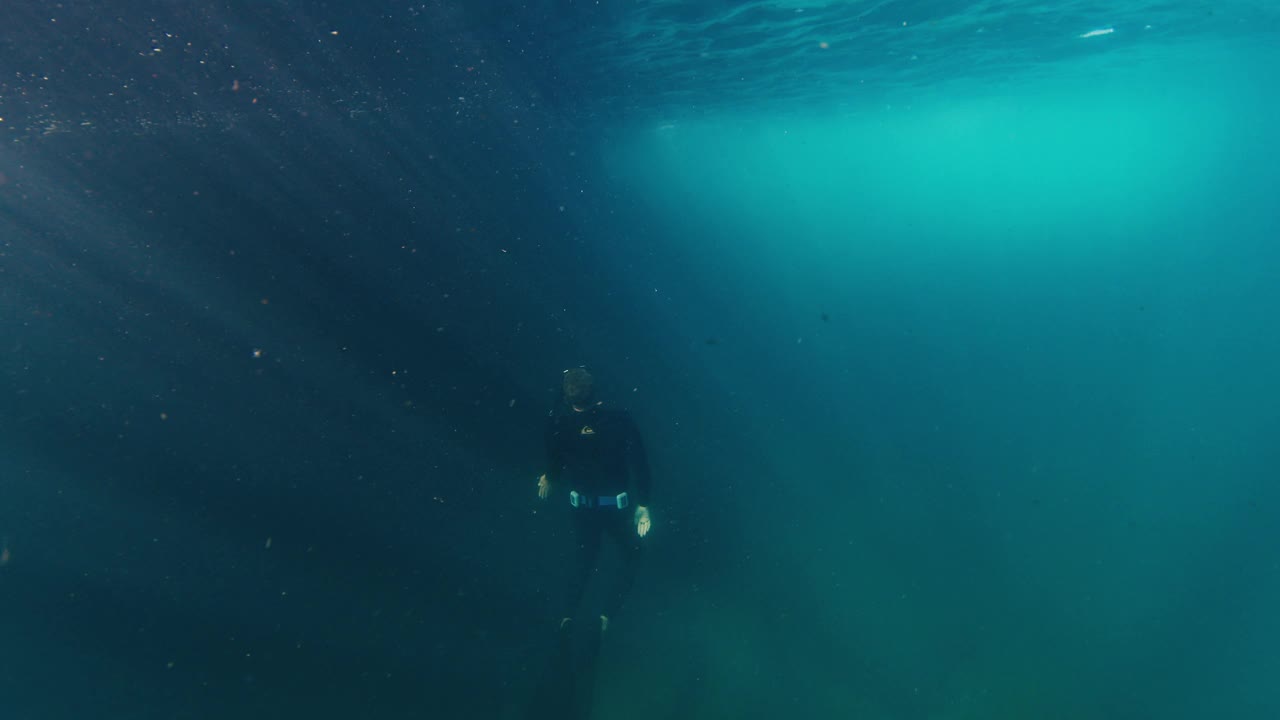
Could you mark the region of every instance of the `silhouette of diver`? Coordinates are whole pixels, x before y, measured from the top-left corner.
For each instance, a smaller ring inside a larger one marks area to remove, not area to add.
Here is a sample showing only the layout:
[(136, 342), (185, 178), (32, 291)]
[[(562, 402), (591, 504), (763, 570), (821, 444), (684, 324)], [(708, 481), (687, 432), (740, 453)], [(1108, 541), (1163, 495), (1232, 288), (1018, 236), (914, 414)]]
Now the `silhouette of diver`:
[[(546, 431), (547, 471), (537, 480), (538, 497), (547, 500), (554, 486), (563, 483), (568, 487), (577, 550), (575, 566), (565, 593), (550, 677), (535, 705), (546, 713), (532, 716), (568, 720), (588, 717), (593, 700), (596, 664), (602, 638), (634, 582), (640, 551), (640, 541), (652, 529), (649, 508), (650, 475), (646, 455), (636, 426), (625, 410), (608, 408), (595, 399), (593, 376), (581, 367), (563, 371), (563, 404), (551, 413)], [(580, 605), (590, 576), (595, 570), (604, 535), (612, 537), (619, 551), (620, 562), (604, 601), (599, 623), (586, 623), (576, 642), (573, 618)]]

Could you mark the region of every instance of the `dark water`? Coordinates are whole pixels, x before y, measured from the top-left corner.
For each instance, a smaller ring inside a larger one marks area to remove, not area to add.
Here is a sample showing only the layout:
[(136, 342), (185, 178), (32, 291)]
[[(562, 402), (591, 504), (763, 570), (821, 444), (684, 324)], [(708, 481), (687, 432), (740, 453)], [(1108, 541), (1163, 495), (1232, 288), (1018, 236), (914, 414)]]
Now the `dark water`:
[(1279, 509), (1280, 305), (1280, 139), (1275, 128), (1280, 13), (1271, 2), (746, 2), (319, 3), (17, 2), (5, 4), (0, 32), (0, 536), (0, 719), (546, 717), (530, 705), (554, 661), (552, 627), (571, 542), (563, 502), (538, 503), (542, 424), (563, 367), (591, 364), (607, 400), (630, 408), (644, 432), (655, 473), (654, 522), (641, 580), (600, 650), (593, 718), (840, 717), (946, 720), (986, 718), (1267, 718), (1280, 714)]

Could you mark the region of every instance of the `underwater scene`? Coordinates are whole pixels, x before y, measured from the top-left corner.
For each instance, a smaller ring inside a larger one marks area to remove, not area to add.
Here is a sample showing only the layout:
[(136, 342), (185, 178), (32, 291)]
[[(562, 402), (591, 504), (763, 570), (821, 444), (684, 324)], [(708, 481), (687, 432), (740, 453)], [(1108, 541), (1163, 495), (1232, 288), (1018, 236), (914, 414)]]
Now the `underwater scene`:
[(1280, 5), (1270, 0), (1007, 0), (443, 0), (390, 2), (9, 0), (0, 13), (0, 686), (0, 720), (469, 719), (1264, 720), (1280, 713), (1280, 124)]

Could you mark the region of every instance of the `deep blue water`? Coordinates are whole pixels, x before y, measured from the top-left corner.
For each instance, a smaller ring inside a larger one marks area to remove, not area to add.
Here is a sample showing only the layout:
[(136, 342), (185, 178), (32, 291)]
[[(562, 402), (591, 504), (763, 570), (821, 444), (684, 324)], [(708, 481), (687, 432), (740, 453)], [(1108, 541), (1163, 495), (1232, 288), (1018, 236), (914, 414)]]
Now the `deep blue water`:
[(1280, 8), (1269, 2), (749, 2), (311, 3), (15, 2), (0, 25), (0, 719), (548, 718), (534, 700), (552, 662), (554, 611), (572, 544), (564, 498), (538, 503), (543, 424), (563, 368), (590, 364), (609, 403), (629, 407), (643, 431), (655, 474), (654, 521), (639, 584), (605, 639), (592, 718), (858, 717), (878, 720), (1267, 718), (1278, 716), (1280, 368), (1280, 135), (1276, 133)]

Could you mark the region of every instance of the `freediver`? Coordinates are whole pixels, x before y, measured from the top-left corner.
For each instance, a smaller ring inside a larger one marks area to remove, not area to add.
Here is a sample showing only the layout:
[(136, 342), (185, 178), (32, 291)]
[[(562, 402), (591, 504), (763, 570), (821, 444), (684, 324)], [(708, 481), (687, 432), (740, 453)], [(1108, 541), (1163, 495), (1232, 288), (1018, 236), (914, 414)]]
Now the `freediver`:
[(649, 508), (650, 472), (639, 430), (626, 410), (607, 407), (595, 397), (593, 376), (584, 368), (573, 368), (563, 371), (563, 402), (550, 413), (546, 431), (547, 465), (537, 484), (538, 497), (544, 501), (552, 495), (553, 488), (563, 484), (567, 489), (576, 543), (576, 560), (565, 596), (559, 628), (567, 631), (581, 603), (590, 576), (596, 569), (602, 538), (608, 534), (617, 546), (620, 561), (599, 616), (599, 630), (605, 632), (633, 584), (641, 548), (640, 539), (646, 537), (652, 528)]
[[(554, 487), (566, 487), (576, 548), (574, 565), (561, 602), (557, 631), (557, 650), (548, 681), (533, 705), (541, 711), (531, 717), (575, 720), (589, 716), (593, 701), (596, 663), (602, 637), (633, 584), (643, 539), (652, 528), (649, 506), (650, 476), (647, 459), (638, 429), (626, 410), (609, 408), (595, 397), (593, 376), (584, 368), (571, 368), (563, 372), (562, 401), (549, 415), (546, 431), (546, 470), (537, 480), (537, 496), (544, 501), (552, 496)], [(612, 568), (612, 583), (605, 593), (598, 622), (585, 623), (575, 663), (573, 628), (590, 577), (597, 569), (603, 536), (609, 535), (617, 547), (618, 567)]]

